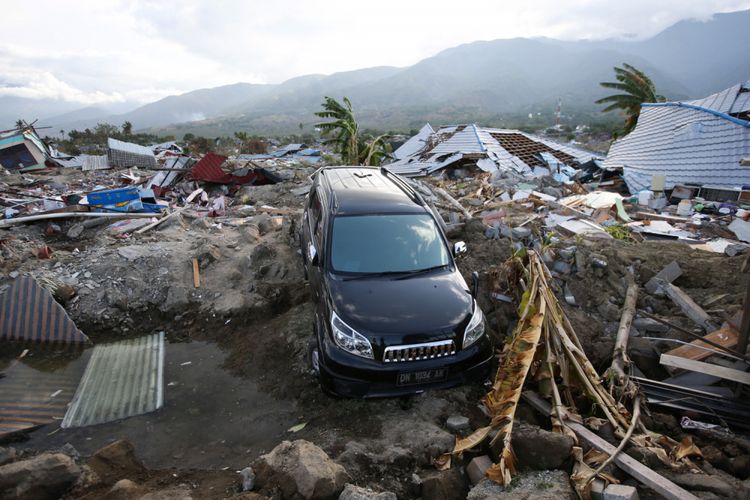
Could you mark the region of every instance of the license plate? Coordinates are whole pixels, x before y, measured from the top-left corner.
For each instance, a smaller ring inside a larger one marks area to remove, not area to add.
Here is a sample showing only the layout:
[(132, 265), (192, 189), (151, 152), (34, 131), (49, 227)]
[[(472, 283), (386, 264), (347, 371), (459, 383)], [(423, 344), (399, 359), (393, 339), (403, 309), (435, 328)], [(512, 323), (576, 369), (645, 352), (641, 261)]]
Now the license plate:
[(397, 374), (397, 386), (419, 384), (445, 380), (447, 377), (447, 368), (436, 368), (427, 370), (408, 372), (402, 372)]

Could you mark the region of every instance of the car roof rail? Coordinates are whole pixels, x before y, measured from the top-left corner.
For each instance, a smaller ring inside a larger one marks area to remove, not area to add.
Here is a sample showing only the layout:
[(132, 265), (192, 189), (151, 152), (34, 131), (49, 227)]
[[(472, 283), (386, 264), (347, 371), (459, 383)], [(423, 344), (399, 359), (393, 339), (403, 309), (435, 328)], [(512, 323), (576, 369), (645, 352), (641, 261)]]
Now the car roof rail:
[(426, 204), (425, 201), (419, 193), (415, 190), (405, 181), (399, 176), (388, 170), (385, 166), (381, 166), (380, 169), (382, 174), (389, 179), (406, 194), (413, 200), (420, 205), (424, 206)]

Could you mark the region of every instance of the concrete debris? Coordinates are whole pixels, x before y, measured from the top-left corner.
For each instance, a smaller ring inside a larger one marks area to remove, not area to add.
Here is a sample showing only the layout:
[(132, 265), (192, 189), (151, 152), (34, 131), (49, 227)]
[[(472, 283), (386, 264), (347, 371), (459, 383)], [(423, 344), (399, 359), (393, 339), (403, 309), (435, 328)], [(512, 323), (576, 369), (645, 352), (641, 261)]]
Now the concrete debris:
[(55, 500), (64, 496), (69, 489), (81, 475), (81, 469), (71, 457), (61, 453), (44, 453), (26, 460), (21, 460), (0, 466), (0, 497), (7, 498), (50, 500)]
[(340, 500), (396, 500), (397, 496), (391, 492), (376, 492), (368, 488), (360, 487), (349, 483), (348, 482), (338, 498)]

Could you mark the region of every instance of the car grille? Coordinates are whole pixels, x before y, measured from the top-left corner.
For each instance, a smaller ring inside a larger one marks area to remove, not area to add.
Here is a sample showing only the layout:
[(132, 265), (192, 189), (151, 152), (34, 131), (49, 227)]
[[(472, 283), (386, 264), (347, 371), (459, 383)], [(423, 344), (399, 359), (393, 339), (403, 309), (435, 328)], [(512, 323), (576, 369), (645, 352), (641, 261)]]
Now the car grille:
[(449, 356), (456, 353), (455, 343), (450, 339), (445, 341), (441, 341), (418, 344), (391, 346), (385, 348), (383, 359), (385, 363), (398, 362), (403, 362), (439, 358)]

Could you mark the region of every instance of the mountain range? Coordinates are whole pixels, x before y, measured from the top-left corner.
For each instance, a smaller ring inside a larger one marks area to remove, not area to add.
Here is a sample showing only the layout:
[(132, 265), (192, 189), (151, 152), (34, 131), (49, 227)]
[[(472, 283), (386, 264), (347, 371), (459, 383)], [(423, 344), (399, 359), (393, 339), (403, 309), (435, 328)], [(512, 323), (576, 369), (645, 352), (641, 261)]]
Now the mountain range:
[(750, 14), (750, 10), (716, 15), (708, 21), (682, 21), (645, 40), (564, 41), (547, 38), (520, 38), (473, 42), (448, 49), (408, 67), (376, 67), (325, 75), (309, 75), (291, 79), (279, 84), (255, 84), (241, 83), (194, 91), (162, 99), (119, 114), (96, 108), (85, 108), (47, 117), (39, 122), (56, 130), (81, 129), (102, 122), (119, 124), (129, 120), (136, 128), (180, 135), (189, 131), (199, 136), (229, 135), (237, 129), (262, 134), (281, 134), (309, 130), (317, 120), (314, 114), (325, 95), (350, 97), (362, 126), (390, 130), (406, 130), (419, 127), (427, 121), (437, 124), (475, 122), (499, 126), (552, 118), (559, 101), (565, 116), (592, 120), (601, 119), (600, 108), (593, 101), (611, 92), (600, 87), (599, 82), (613, 80), (613, 66), (627, 62), (643, 70), (653, 78), (659, 92), (672, 100), (703, 97), (749, 78)]

